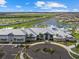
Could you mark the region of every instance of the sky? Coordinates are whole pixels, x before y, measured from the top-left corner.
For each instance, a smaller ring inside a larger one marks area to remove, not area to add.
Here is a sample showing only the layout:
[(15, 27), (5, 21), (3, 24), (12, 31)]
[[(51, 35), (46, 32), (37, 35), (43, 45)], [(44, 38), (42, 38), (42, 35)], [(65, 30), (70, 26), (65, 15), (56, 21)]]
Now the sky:
[(79, 12), (79, 0), (0, 0), (0, 12)]

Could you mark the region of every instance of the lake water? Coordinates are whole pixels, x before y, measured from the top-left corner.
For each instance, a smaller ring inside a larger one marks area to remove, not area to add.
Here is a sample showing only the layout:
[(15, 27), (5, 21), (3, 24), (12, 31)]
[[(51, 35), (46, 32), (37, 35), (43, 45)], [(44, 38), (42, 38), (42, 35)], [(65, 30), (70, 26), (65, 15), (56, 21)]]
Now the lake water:
[(52, 18), (50, 19), (49, 19), (43, 22), (35, 24), (36, 26), (45, 25), (49, 26), (52, 25), (57, 26), (58, 24), (56, 19)]

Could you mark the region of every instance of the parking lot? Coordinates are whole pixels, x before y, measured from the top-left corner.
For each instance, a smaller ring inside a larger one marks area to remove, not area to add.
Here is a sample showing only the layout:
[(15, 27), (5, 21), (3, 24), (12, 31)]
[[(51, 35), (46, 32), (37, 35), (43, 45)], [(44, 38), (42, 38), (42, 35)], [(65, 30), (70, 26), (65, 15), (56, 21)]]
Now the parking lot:
[(20, 47), (16, 48), (15, 46), (11, 45), (0, 45), (0, 49), (3, 50), (4, 54), (4, 56), (0, 59), (15, 59), (16, 54), (20, 52), (21, 52), (22, 48)]

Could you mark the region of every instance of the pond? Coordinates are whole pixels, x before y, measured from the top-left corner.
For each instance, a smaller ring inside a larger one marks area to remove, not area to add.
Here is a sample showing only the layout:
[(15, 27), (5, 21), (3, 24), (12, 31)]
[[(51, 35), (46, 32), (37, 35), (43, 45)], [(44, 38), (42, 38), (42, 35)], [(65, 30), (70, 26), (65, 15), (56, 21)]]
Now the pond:
[(61, 27), (68, 28), (72, 28), (76, 26), (76, 24), (72, 23), (59, 22), (59, 20), (55, 18), (51, 18), (49, 19), (48, 19), (40, 23), (35, 24), (35, 27), (41, 27), (39, 26), (47, 27), (51, 25), (58, 26), (56, 27), (63, 28)]
[(55, 18), (51, 18), (49, 19), (48, 19), (43, 22), (35, 24), (37, 27), (44, 25), (44, 26), (48, 26), (52, 25), (57, 26), (58, 24), (56, 19)]

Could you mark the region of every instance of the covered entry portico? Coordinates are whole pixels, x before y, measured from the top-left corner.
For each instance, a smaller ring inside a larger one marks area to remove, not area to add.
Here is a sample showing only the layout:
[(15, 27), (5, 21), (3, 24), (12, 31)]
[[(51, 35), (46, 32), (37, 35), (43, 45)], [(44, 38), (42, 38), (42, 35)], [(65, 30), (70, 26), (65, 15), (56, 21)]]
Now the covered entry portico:
[(9, 33), (8, 36), (8, 38), (10, 43), (13, 42), (14, 38), (14, 34), (13, 33)]
[(38, 35), (37, 36), (37, 40), (53, 40), (53, 34), (48, 33), (48, 32), (42, 34), (41, 33)]
[(44, 36), (44, 40), (53, 40), (53, 34), (51, 34), (47, 32), (43, 34)]

